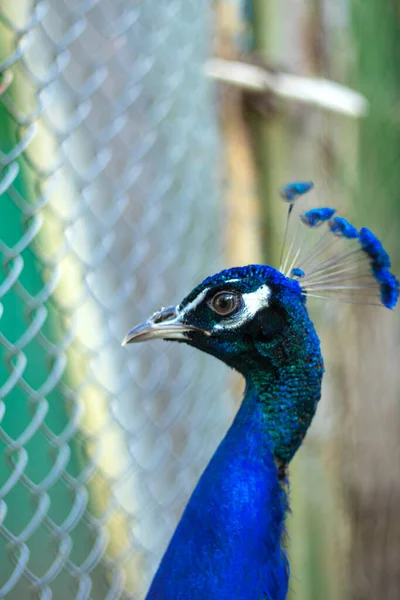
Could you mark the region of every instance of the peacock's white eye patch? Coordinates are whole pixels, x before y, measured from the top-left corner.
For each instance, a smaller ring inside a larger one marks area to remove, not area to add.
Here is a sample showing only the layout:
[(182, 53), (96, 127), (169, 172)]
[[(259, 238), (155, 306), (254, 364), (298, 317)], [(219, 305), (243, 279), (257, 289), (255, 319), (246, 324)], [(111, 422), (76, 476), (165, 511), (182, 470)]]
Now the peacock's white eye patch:
[(212, 310), (216, 313), (221, 316), (229, 316), (233, 314), (243, 307), (243, 300), (240, 294), (228, 291), (220, 291), (213, 296), (208, 302), (208, 304)]

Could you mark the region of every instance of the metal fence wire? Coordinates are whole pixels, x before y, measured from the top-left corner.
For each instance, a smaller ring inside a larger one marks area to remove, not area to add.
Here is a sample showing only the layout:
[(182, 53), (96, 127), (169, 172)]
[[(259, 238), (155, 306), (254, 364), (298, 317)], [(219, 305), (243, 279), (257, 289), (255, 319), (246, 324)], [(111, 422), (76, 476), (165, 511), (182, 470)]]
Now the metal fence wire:
[(0, 276), (0, 597), (15, 600), (31, 598), (81, 599), (142, 598), (185, 502), (226, 423), (231, 405), (220, 400), (226, 389), (225, 369), (212, 359), (179, 345), (153, 344), (124, 349), (119, 346), (126, 331), (164, 304), (179, 302), (201, 278), (222, 267), (216, 168), (218, 141), (211, 91), (202, 69), (210, 47), (211, 8), (194, 0), (17, 0), (2, 0), (0, 8)]

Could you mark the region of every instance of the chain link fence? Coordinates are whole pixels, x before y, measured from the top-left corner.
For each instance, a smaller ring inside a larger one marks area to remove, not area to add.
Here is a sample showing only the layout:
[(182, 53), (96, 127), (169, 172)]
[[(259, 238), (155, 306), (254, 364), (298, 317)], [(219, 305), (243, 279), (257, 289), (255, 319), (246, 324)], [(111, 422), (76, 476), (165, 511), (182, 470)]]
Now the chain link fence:
[(0, 7), (0, 249), (1, 255), (0, 310), (0, 599), (142, 598), (188, 496), (227, 423), (233, 405), (221, 399), (227, 389), (226, 370), (218, 362), (187, 347), (156, 343), (123, 350), (119, 345), (126, 331), (161, 306), (180, 301), (202, 277), (221, 268), (222, 239), (217, 198), (218, 139), (210, 87), (203, 74), (203, 64), (210, 50), (212, 9), (193, 0), (161, 2), (154, 0), (3, 0)]

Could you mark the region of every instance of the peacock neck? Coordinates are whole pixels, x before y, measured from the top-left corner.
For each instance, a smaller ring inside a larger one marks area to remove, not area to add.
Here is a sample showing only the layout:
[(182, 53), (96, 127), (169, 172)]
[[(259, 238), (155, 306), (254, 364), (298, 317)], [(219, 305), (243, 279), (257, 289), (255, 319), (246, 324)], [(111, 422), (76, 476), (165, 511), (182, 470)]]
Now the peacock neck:
[(257, 346), (257, 352), (242, 371), (246, 381), (246, 389), (243, 405), (245, 411), (254, 411), (259, 415), (271, 444), (271, 448), (277, 462), (284, 465), (288, 464), (301, 444), (314, 415), (321, 393), (322, 378), (324, 370), (319, 341), (312, 323), (306, 314), (303, 319), (298, 319), (295, 326), (287, 329), (287, 337), (276, 346), (260, 342)]
[(285, 486), (281, 484), (271, 445), (270, 433), (263, 415), (262, 407), (253, 385), (248, 384), (243, 402), (231, 426), (200, 479), (189, 501), (155, 577), (146, 600), (173, 600), (191, 598), (195, 600), (250, 600), (265, 598), (285, 600), (288, 586), (288, 563), (282, 545), (287, 502)]

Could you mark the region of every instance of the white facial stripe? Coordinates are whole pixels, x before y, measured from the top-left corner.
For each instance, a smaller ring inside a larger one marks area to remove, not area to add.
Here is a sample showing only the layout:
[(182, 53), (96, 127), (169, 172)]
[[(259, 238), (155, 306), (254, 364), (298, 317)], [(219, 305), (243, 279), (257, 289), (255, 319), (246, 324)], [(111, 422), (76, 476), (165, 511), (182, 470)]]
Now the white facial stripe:
[(266, 285), (264, 285), (259, 288), (253, 292), (247, 294), (243, 294), (243, 298), (247, 309), (251, 316), (253, 316), (262, 308), (268, 307), (269, 303), (269, 299), (271, 294), (271, 289)]
[(197, 307), (203, 300), (208, 292), (210, 288), (206, 288), (203, 290), (189, 303), (180, 311), (178, 317), (181, 317)]
[(269, 306), (269, 300), (271, 293), (271, 289), (266, 285), (264, 285), (253, 292), (242, 295), (244, 306), (242, 310), (236, 315), (214, 326), (214, 330), (219, 330), (234, 329), (239, 327), (247, 321), (254, 317), (257, 312), (261, 309)]

